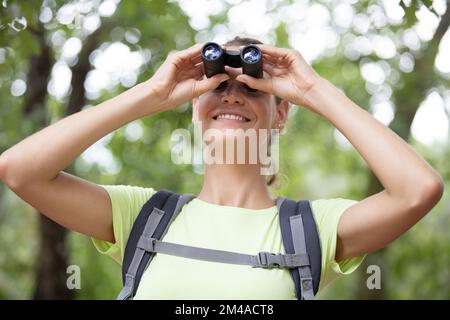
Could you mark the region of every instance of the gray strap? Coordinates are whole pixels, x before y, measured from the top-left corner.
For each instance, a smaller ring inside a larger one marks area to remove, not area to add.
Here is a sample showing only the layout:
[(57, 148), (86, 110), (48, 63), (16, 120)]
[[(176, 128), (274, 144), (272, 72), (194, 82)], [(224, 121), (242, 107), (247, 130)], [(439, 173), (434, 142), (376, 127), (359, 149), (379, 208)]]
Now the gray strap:
[(233, 252), (195, 247), (160, 241), (154, 238), (142, 236), (138, 243), (138, 247), (149, 252), (154, 252), (182, 257), (207, 261), (225, 263), (244, 265), (249, 265), (253, 267), (270, 268), (295, 268), (302, 266), (309, 265), (309, 257), (305, 254), (275, 254), (268, 252), (261, 252), (256, 255), (251, 255)]
[(160, 221), (165, 213), (164, 211), (158, 208), (154, 207), (153, 210), (149, 216), (145, 226), (144, 229), (143, 234), (147, 236), (152, 236), (154, 233)]
[[(295, 254), (307, 255), (306, 246), (306, 240), (304, 231), (303, 222), (301, 214), (290, 216), (290, 223)], [(300, 266), (298, 267), (300, 278), (301, 295), (301, 299), (306, 300), (313, 300), (314, 298), (313, 285), (310, 266), (309, 264), (306, 266)]]
[[(131, 298), (134, 291), (135, 281), (134, 281), (140, 264), (144, 255), (145, 251), (141, 248), (136, 248), (136, 249), (128, 270), (126, 274), (125, 282), (124, 286), (118, 296), (117, 300), (126, 300)], [(152, 236), (165, 212), (160, 209), (155, 207), (150, 214), (143, 231), (143, 236)]]
[[(170, 220), (162, 234), (160, 238), (161, 239), (163, 239), (168, 230), (169, 227), (181, 211), (184, 205), (196, 197), (195, 195), (191, 194), (181, 194), (179, 198), (175, 207), (175, 209)], [(151, 262), (155, 254), (151, 254), (146, 265), (144, 271), (147, 269)], [(151, 234), (149, 235), (145, 235), (149, 237), (153, 235)]]
[[(172, 221), (177, 217), (184, 205), (196, 197), (195, 195), (191, 194), (181, 194), (179, 198), (175, 209), (173, 214), (171, 220)], [(169, 224), (170, 226), (170, 223)]]
[[(145, 252), (146, 251), (138, 246), (136, 250), (126, 276), (125, 284), (118, 296), (117, 300), (124, 300), (129, 299), (132, 297), (134, 290), (136, 273), (140, 265)], [(147, 221), (142, 237), (151, 237), (154, 233), (161, 219), (164, 214), (164, 211), (157, 208), (154, 208)], [(167, 225), (167, 227), (162, 234), (161, 238), (163, 238), (167, 231), (168, 227), (171, 223), (177, 216), (185, 204), (195, 198), (195, 195), (191, 194), (182, 194), (179, 198), (173, 214), (170, 221)], [(155, 255), (151, 255), (149, 259), (145, 268), (146, 269), (152, 260)]]

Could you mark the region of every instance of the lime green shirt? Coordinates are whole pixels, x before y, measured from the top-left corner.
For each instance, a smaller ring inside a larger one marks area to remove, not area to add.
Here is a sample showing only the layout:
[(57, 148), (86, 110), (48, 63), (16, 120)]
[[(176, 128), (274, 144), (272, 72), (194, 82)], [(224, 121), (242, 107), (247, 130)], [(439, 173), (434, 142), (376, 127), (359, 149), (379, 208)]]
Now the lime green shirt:
[[(276, 268), (272, 269), (254, 268), (247, 266), (197, 260), (157, 253), (143, 275), (134, 299), (292, 299), (296, 299), (294, 283), (288, 270)], [(261, 251), (267, 251), (275, 253), (285, 253), (283, 245), (276, 206), (264, 209), (251, 209), (229, 206), (215, 205), (196, 198), (185, 205), (168, 230), (162, 240), (192, 246), (251, 254), (255, 254)], [(342, 213), (356, 202), (355, 200), (336, 198), (311, 201), (313, 213), (319, 232), (322, 251), (322, 271), (318, 294), (333, 280), (340, 275), (351, 274), (360, 264), (365, 256), (345, 260), (338, 263), (335, 260), (338, 221)], [(152, 188), (120, 185), (103, 186), (109, 194), (112, 204), (113, 224), (115, 243), (92, 239), (96, 248), (102, 253), (110, 256), (121, 265), (127, 240), (133, 224), (145, 202), (157, 191)]]

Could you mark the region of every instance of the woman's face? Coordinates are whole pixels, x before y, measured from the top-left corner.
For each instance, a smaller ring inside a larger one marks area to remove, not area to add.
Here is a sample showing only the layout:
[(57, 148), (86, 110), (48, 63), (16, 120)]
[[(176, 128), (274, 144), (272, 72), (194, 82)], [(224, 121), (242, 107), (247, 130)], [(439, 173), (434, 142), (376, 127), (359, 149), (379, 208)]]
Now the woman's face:
[[(240, 82), (235, 79), (239, 74), (242, 74), (242, 68), (233, 68), (226, 66), (225, 70), (230, 77), (223, 86), (204, 94), (193, 100), (193, 121), (201, 122), (203, 134), (207, 129), (217, 129), (221, 131), (226, 131), (223, 129), (242, 129), (245, 131), (249, 129), (254, 129), (257, 131), (260, 129), (280, 129), (278, 123), (284, 124), (287, 115), (288, 103), (284, 101), (277, 106), (274, 96), (261, 91), (252, 92), (247, 89), (244, 83)], [(226, 49), (239, 50), (239, 47), (229, 47)], [(268, 78), (268, 75), (264, 72), (264, 78)]]

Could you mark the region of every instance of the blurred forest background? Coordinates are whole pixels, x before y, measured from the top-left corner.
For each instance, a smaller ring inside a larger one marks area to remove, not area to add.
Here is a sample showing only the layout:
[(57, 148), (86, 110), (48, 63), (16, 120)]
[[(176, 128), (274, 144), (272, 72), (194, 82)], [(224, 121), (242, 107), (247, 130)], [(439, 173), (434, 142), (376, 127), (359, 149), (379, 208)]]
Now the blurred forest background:
[[(0, 2), (0, 153), (34, 132), (66, 116), (97, 104), (150, 77), (171, 50), (181, 50), (197, 42), (211, 41), (224, 42), (237, 35), (253, 37), (271, 44), (298, 49), (320, 74), (340, 88), (353, 100), (411, 144), (444, 178), (448, 190), (450, 179), (450, 151), (449, 136), (450, 114), (450, 5), (448, 1), (382, 0), (325, 0), (319, 1), (297, 0), (153, 0), (7, 1)], [(0, 299), (114, 299), (121, 288), (120, 267), (113, 260), (96, 252), (89, 238), (63, 229), (40, 215), (0, 182)], [(445, 192), (443, 199), (423, 220), (390, 246), (368, 256), (361, 268), (351, 276), (338, 279), (321, 295), (320, 299), (450, 299), (450, 196)], [(177, 128), (192, 128), (190, 103), (173, 110), (135, 121), (108, 135), (84, 152), (66, 171), (99, 184), (126, 184), (169, 189), (180, 192), (198, 193), (202, 182), (201, 168), (172, 164), (169, 146), (170, 134)], [(382, 189), (364, 161), (344, 137), (325, 120), (301, 107), (293, 107), (286, 134), (281, 137), (279, 182), (272, 192), (297, 199), (346, 198), (360, 200)], [(367, 290), (367, 267), (373, 264), (381, 266), (382, 290)], [(81, 290), (68, 290), (66, 285), (68, 265), (78, 265), (81, 271)]]

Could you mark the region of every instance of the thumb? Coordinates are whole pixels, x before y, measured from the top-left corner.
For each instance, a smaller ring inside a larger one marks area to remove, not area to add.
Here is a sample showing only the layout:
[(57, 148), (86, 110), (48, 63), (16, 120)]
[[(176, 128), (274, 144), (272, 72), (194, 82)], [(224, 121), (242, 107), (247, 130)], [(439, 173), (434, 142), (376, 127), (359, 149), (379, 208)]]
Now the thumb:
[(221, 73), (223, 74), (217, 74), (210, 78), (206, 78), (197, 82), (196, 91), (196, 95), (201, 95), (206, 92), (214, 89), (218, 87), (220, 83), (225, 81), (229, 79), (229, 75), (227, 74)]
[(255, 78), (244, 74), (242, 74), (238, 76), (237, 75), (236, 80), (246, 84), (250, 87), (254, 89), (266, 92), (271, 93), (271, 84), (270, 79), (259, 78)]

